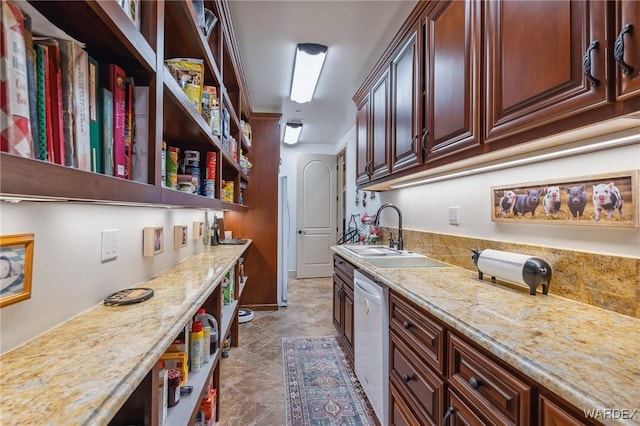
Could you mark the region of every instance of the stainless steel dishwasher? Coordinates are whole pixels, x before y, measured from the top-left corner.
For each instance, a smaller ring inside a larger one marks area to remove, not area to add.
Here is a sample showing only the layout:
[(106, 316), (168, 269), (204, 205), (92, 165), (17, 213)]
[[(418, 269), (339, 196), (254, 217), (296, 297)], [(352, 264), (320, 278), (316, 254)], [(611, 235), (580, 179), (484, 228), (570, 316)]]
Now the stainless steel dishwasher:
[(375, 282), (357, 269), (354, 273), (354, 356), (355, 372), (381, 424), (387, 425), (388, 401), (388, 346), (389, 329), (388, 324), (388, 288)]

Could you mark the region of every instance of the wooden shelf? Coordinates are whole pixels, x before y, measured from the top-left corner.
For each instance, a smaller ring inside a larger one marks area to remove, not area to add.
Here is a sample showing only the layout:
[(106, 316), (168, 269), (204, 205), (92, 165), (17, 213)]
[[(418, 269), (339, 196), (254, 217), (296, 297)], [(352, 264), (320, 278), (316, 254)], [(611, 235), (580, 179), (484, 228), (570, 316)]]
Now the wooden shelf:
[(206, 389), (206, 384), (212, 373), (218, 366), (221, 355), (221, 350), (219, 347), (215, 353), (210, 356), (208, 363), (204, 363), (203, 367), (200, 371), (196, 372), (189, 371), (189, 379), (187, 384), (193, 387), (194, 390), (200, 390), (200, 392), (189, 395), (181, 396), (178, 404), (173, 407), (169, 407), (167, 411), (167, 417), (164, 424), (171, 425), (184, 425), (191, 424), (197, 412), (196, 408), (198, 407)]
[[(86, 44), (86, 50), (97, 60), (102, 63), (115, 63), (121, 66), (128, 73), (145, 71), (149, 73), (156, 72), (156, 53), (147, 40), (129, 19), (116, 1), (75, 1), (65, 2), (63, 6), (59, 2), (45, 1), (30, 1), (29, 3), (55, 25), (80, 42)], [(142, 7), (149, 7), (154, 3), (141, 2)]]

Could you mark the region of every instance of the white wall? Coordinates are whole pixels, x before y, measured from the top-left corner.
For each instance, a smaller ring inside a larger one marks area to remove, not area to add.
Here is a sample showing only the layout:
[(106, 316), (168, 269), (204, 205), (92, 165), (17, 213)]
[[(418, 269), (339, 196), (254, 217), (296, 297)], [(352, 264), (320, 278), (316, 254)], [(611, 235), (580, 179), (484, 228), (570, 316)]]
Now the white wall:
[[(35, 233), (31, 299), (5, 307), (0, 310), (0, 352), (4, 352), (40, 334), (99, 303), (108, 295), (118, 290), (138, 285), (203, 249), (203, 241), (189, 239), (187, 248), (173, 249), (173, 225), (187, 226), (191, 238), (194, 221), (204, 222), (205, 213), (201, 210), (111, 206), (82, 203), (39, 203), (23, 202), (16, 204), (0, 203), (0, 235)], [(164, 252), (152, 258), (143, 258), (143, 227), (164, 226)], [(118, 229), (118, 258), (101, 264), (101, 231), (106, 229)], [(208, 212), (211, 220), (214, 212)], [(216, 212), (221, 218), (222, 212)]]

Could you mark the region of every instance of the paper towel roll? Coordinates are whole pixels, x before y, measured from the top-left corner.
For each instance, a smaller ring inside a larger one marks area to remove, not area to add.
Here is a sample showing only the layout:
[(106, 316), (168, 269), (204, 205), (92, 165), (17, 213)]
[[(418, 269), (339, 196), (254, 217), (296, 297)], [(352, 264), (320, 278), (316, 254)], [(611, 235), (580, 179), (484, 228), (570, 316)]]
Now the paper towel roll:
[(473, 255), (472, 257), (478, 269), (480, 280), (485, 273), (493, 278), (499, 278), (502, 280), (529, 286), (531, 295), (535, 295), (536, 289), (541, 283), (543, 287), (543, 294), (547, 294), (552, 273), (550, 265), (542, 259), (526, 255), (495, 250), (487, 249), (482, 251), (472, 250)]
[(478, 269), (485, 274), (495, 277), (499, 277), (505, 280), (511, 281), (522, 284), (529, 285), (524, 281), (523, 274), (523, 266), (532, 256), (489, 249), (485, 249), (480, 254), (477, 265)]

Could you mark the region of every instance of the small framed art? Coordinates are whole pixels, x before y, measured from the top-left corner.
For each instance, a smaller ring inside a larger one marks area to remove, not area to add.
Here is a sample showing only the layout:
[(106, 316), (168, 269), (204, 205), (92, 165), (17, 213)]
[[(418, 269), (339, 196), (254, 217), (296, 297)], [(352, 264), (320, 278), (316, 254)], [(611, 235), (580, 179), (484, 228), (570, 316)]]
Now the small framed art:
[(164, 234), (163, 227), (145, 227), (143, 231), (143, 257), (152, 257), (159, 254), (163, 252), (164, 248)]
[(186, 247), (188, 243), (187, 232), (187, 226), (176, 225), (178, 226), (174, 226), (174, 248), (179, 248)]
[(18, 234), (14, 235), (0, 236), (0, 307), (4, 307), (30, 298), (31, 294), (34, 242), (34, 234)]
[(193, 240), (201, 240), (203, 237), (204, 228), (204, 224), (205, 223), (196, 221), (197, 222), (193, 222)]

